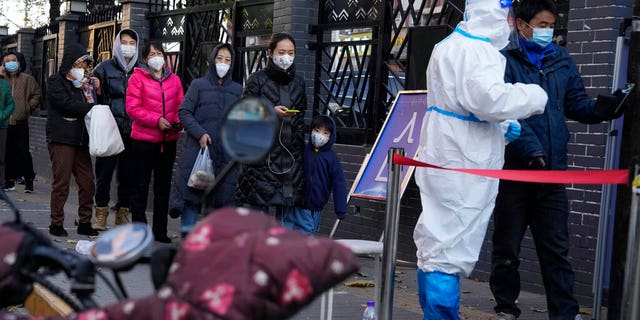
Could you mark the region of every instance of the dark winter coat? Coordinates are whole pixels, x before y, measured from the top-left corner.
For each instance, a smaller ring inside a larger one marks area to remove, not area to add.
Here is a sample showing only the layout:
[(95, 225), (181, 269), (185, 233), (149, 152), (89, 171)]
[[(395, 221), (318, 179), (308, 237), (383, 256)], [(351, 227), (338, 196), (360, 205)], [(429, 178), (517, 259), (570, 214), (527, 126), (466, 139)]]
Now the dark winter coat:
[(236, 199), (239, 204), (248, 204), (254, 206), (291, 206), (304, 204), (304, 195), (303, 162), (305, 126), (304, 117), (307, 102), (305, 92), (305, 81), (300, 77), (295, 75), (295, 64), (286, 71), (276, 66), (270, 59), (268, 65), (265, 69), (253, 73), (247, 81), (243, 97), (260, 97), (268, 107), (283, 105), (291, 109), (296, 109), (301, 111), (293, 116), (282, 119), (274, 145), (263, 162), (256, 165), (243, 165), (238, 181), (238, 188), (236, 194)]
[[(304, 175), (306, 191), (305, 208), (312, 210), (322, 210), (328, 201), (331, 193), (333, 192), (334, 210), (339, 219), (345, 216), (347, 208), (347, 197), (346, 184), (343, 171), (340, 160), (332, 147), (336, 140), (335, 122), (333, 131), (329, 140), (324, 146), (317, 148), (311, 143), (311, 135), (305, 147), (304, 158)], [(333, 122), (332, 117), (322, 116), (327, 118)]]
[(539, 156), (543, 156), (547, 165), (546, 169), (562, 170), (567, 169), (567, 144), (569, 140), (569, 133), (564, 117), (584, 123), (597, 123), (603, 120), (594, 114), (595, 100), (590, 98), (585, 91), (583, 82), (574, 62), (564, 48), (551, 44), (546, 49), (538, 49), (538, 54), (549, 55), (542, 60), (540, 69), (529, 59), (524, 49), (516, 49), (503, 52), (507, 60), (505, 75), (505, 81), (511, 83), (539, 84), (548, 95), (548, 101), (543, 114), (533, 116), (519, 121), (522, 127), (521, 135), (518, 139), (507, 145), (505, 156), (505, 168), (514, 169), (522, 169), (527, 168), (530, 161)]
[[(120, 33), (117, 34), (114, 44), (114, 58), (106, 60), (97, 65), (93, 72), (94, 76), (100, 80), (102, 94), (97, 97), (100, 104), (109, 105), (112, 113), (115, 119), (121, 134), (128, 137), (131, 132), (131, 120), (126, 112), (125, 103), (127, 85), (129, 77), (133, 74), (134, 68), (127, 68), (121, 65), (117, 56), (121, 55), (120, 48)], [(137, 60), (133, 65), (135, 67), (143, 67)], [(137, 58), (137, 52), (136, 54), (133, 59)], [(129, 33), (134, 31), (129, 29)], [(122, 56), (120, 59), (124, 59)]]
[(88, 135), (85, 128), (84, 117), (94, 104), (87, 103), (83, 92), (81, 88), (75, 88), (72, 83), (66, 76), (77, 59), (87, 54), (86, 49), (78, 44), (70, 46), (65, 47), (64, 54), (58, 73), (54, 74), (48, 79), (47, 86), (46, 98), (48, 109), (48, 113), (46, 125), (46, 137), (48, 143), (57, 143), (78, 146), (88, 146)]
[[(230, 44), (220, 44), (214, 48), (209, 57), (209, 67), (207, 77), (199, 78), (193, 80), (186, 94), (178, 112), (180, 120), (187, 134), (181, 153), (171, 195), (170, 209), (182, 211), (185, 201), (194, 204), (201, 204), (202, 191), (188, 187), (187, 183), (197, 155), (201, 150), (198, 140), (206, 133), (211, 137), (212, 143), (208, 148), (214, 167), (214, 174), (218, 175), (231, 159), (223, 150), (220, 135), (220, 127), (226, 111), (233, 103), (240, 99), (242, 92), (242, 86), (231, 79), (233, 64), (225, 76), (222, 84), (218, 83), (219, 78), (216, 72), (215, 59), (220, 48), (227, 48), (231, 53), (233, 62), (234, 52)], [(235, 204), (234, 198), (237, 176), (237, 170), (232, 170), (225, 178), (221, 184), (216, 187), (216, 194), (214, 208)]]

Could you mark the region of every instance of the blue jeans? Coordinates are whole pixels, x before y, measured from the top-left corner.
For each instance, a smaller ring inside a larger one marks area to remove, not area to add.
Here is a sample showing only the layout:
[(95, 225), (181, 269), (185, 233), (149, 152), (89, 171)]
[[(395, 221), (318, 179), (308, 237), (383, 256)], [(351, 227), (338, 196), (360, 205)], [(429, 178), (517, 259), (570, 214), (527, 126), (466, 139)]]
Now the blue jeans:
[(197, 220), (198, 213), (201, 205), (195, 205), (189, 202), (185, 202), (182, 214), (181, 215), (181, 227), (180, 225), (181, 232), (186, 233), (190, 232), (195, 225)]
[(281, 207), (276, 212), (276, 218), (281, 225), (288, 229), (299, 231), (306, 234), (314, 234), (319, 228), (321, 214), (323, 210), (312, 210), (296, 207)]
[(528, 226), (532, 233), (541, 269), (549, 313), (549, 319), (573, 319), (579, 310), (579, 305), (573, 295), (574, 274), (568, 258), (569, 241), (568, 232), (568, 202), (565, 186), (556, 184), (538, 184), (506, 181), (501, 182), (494, 212), (494, 229), (492, 245), (492, 269), (490, 279), (490, 286), (496, 301), (495, 311), (508, 313), (519, 316), (521, 312), (515, 303), (520, 291), (519, 260), (520, 246), (526, 230)]

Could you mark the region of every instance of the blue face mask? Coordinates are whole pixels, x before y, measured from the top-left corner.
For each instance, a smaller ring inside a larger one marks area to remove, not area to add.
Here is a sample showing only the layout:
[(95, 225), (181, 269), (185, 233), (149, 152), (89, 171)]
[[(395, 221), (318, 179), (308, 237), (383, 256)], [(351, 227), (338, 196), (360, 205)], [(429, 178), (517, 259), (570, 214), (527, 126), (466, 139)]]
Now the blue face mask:
[(9, 72), (15, 72), (18, 70), (19, 66), (18, 62), (14, 61), (10, 61), (5, 63), (5, 69)]
[(532, 26), (525, 22), (526, 25), (533, 29), (533, 33), (532, 38), (526, 40), (529, 42), (535, 43), (542, 48), (545, 48), (552, 42), (554, 30), (553, 28), (536, 28)]

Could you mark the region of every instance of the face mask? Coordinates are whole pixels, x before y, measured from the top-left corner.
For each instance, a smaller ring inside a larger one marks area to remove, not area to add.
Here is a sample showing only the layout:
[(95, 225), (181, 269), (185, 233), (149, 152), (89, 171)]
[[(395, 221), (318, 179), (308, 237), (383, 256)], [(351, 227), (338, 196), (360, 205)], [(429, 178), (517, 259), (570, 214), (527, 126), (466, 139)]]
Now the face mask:
[(318, 132), (312, 132), (311, 135), (311, 141), (313, 145), (317, 148), (319, 148), (323, 146), (329, 141), (329, 137), (325, 135)]
[(10, 61), (5, 63), (5, 69), (9, 72), (15, 72), (17, 71), (19, 67), (19, 63), (15, 61)]
[(154, 70), (156, 71), (160, 71), (162, 68), (164, 64), (164, 58), (162, 57), (157, 56), (148, 60), (148, 66)]
[(124, 58), (129, 59), (133, 57), (136, 52), (136, 47), (131, 45), (122, 45), (120, 48), (122, 54)]
[(230, 65), (229, 65), (225, 63), (216, 63), (215, 68), (216, 66), (216, 72), (219, 77), (222, 78), (225, 76), (230, 68)]
[(282, 69), (286, 71), (289, 67), (290, 68), (294, 61), (294, 56), (286, 54), (284, 55), (273, 55), (273, 60), (276, 65)]
[(527, 40), (528, 41), (536, 44), (542, 48), (546, 48), (551, 42), (553, 38), (554, 29), (550, 28), (533, 28), (533, 34), (532, 38)]
[(533, 34), (530, 39), (526, 39), (526, 37), (521, 34), (523, 38), (532, 43), (536, 44), (542, 48), (546, 48), (551, 42), (553, 38), (553, 32), (554, 32), (553, 28), (538, 28), (534, 27), (527, 23), (523, 21), (527, 26), (533, 30)]
[(79, 81), (83, 79), (85, 74), (85, 69), (81, 68), (72, 68), (70, 71), (72, 78)]

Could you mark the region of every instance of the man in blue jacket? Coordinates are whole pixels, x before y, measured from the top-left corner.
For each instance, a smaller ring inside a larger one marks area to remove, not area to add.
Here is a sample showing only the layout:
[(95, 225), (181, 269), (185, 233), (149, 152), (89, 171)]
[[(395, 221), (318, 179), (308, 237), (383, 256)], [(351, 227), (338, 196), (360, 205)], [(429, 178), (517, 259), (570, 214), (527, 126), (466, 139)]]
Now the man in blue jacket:
[[(553, 0), (525, 0), (516, 8), (516, 24), (521, 47), (503, 52), (507, 60), (505, 81), (538, 84), (545, 90), (549, 98), (544, 113), (520, 121), (522, 130), (520, 138), (506, 146), (504, 169), (528, 169), (567, 170), (567, 145), (569, 134), (564, 117), (588, 124), (592, 124), (622, 116), (623, 108), (616, 108), (622, 102), (623, 94), (619, 91), (610, 96), (601, 94), (596, 101), (588, 97), (575, 64), (565, 49), (551, 43), (557, 11)], [(520, 289), (518, 268), (519, 262), (520, 245), (527, 227), (531, 230), (539, 259), (547, 300), (549, 319), (579, 319), (579, 306), (573, 295), (574, 274), (568, 258), (568, 201), (565, 186), (560, 184), (523, 183), (501, 180), (494, 212), (494, 227), (490, 286), (496, 300), (495, 311), (499, 314), (498, 319), (514, 319), (522, 313), (516, 304)]]

